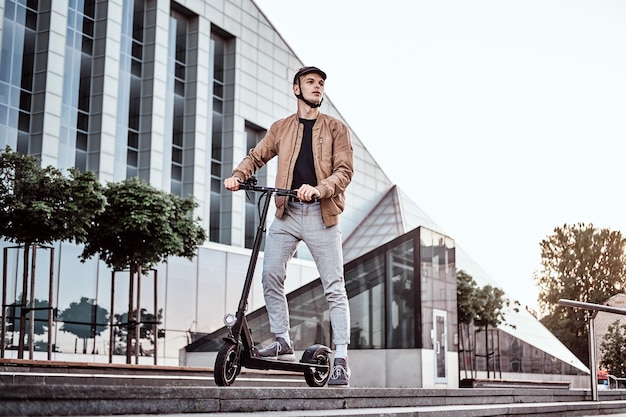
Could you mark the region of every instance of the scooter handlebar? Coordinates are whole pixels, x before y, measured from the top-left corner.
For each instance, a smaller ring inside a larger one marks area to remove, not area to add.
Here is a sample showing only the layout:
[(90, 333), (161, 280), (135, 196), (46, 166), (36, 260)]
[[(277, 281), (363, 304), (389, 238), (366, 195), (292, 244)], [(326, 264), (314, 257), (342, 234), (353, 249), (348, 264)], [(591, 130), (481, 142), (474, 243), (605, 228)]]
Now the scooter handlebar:
[(252, 191), (263, 192), (277, 195), (282, 196), (297, 197), (297, 191), (288, 189), (269, 187), (261, 186), (257, 186), (257, 179), (253, 176), (244, 181), (239, 181), (240, 189), (247, 191)]

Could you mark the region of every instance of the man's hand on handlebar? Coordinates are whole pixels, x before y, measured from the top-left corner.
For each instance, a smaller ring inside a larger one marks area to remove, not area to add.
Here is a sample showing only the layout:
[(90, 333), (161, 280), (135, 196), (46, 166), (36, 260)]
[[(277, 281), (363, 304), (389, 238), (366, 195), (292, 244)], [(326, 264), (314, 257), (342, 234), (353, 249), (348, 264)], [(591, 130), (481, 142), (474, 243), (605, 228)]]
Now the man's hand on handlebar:
[(231, 176), (233, 177), (227, 178), (224, 181), (224, 185), (227, 190), (234, 191), (238, 191), (240, 187), (240, 184), (241, 180), (235, 176)]
[(302, 201), (312, 201), (320, 198), (321, 194), (319, 190), (312, 186), (307, 184), (303, 184), (297, 191), (297, 198)]

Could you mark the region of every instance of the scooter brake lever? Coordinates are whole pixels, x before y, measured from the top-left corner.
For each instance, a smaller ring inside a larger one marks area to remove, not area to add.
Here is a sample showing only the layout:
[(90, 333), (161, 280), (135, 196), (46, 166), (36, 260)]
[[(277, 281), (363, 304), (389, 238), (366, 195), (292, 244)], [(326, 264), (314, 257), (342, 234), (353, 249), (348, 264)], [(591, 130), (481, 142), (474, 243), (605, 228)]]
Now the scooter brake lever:
[(240, 185), (244, 187), (244, 188), (248, 187), (252, 187), (257, 185), (258, 181), (255, 176), (252, 176), (247, 179), (243, 181), (240, 181)]

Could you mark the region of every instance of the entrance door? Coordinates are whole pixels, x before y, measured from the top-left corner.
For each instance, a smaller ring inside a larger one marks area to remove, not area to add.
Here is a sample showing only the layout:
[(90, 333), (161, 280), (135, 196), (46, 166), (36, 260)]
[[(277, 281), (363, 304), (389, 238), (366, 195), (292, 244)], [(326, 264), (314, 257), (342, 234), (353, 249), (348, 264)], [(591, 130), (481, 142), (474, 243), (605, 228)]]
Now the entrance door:
[(438, 310), (433, 310), (434, 336), (435, 371), (435, 383), (447, 383), (447, 364), (446, 360), (447, 346), (447, 316), (446, 311)]

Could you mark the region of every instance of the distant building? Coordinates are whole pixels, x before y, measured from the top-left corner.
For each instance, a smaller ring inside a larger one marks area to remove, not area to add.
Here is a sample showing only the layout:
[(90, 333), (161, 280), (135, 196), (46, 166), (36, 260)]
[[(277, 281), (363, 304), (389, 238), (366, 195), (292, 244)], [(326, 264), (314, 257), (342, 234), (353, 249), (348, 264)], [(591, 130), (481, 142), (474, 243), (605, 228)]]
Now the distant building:
[[(608, 331), (608, 327), (618, 320), (620, 325), (626, 324), (626, 316), (614, 313), (598, 311), (594, 321), (595, 327), (595, 340), (596, 358), (598, 367), (602, 360), (602, 356), (601, 344), (604, 337)], [(607, 306), (616, 307), (626, 309), (626, 294), (617, 294), (607, 299), (603, 304)]]
[[(132, 361), (144, 364), (179, 365), (179, 353), (222, 327), (222, 316), (236, 307), (258, 220), (255, 199), (223, 190), (222, 181), (276, 119), (289, 115), (296, 109), (290, 83), (296, 70), (304, 64), (289, 46), (253, 1), (78, 0), (0, 1), (0, 145), (40, 157), (43, 165), (94, 171), (103, 183), (137, 176), (159, 188), (181, 196), (194, 195), (209, 238), (192, 261), (172, 258), (141, 282), (140, 308), (160, 319), (157, 343), (149, 337), (139, 341), (141, 353)], [(456, 329), (454, 274), (458, 268), (470, 273), (480, 285), (498, 285), (438, 225), (413, 202), (421, 196), (408, 196), (393, 184), (356, 134), (352, 131), (356, 175), (347, 192), (347, 208), (342, 218), (347, 279), (350, 285), (354, 339), (351, 351), (355, 385), (372, 386), (382, 383), (388, 386), (455, 387), (459, 379), (458, 340)], [(91, 329), (91, 338), (82, 338), (75, 332), (61, 331), (62, 321), (34, 337), (36, 359), (44, 359), (51, 339), (53, 360), (105, 361), (124, 362), (126, 347), (122, 339), (129, 303), (128, 274), (116, 273), (114, 294), (111, 271), (100, 261), (78, 262), (81, 248), (69, 243), (56, 243), (52, 265), (47, 255), (38, 255), (34, 298), (62, 312), (85, 297), (112, 315), (114, 333), (98, 314), (86, 314), (74, 323)], [(504, 374), (518, 378), (570, 378), (574, 383), (590, 371), (525, 309), (506, 317), (516, 328), (501, 326), (500, 349)], [(5, 357), (15, 357), (17, 303), (21, 298), (20, 248), (7, 249), (7, 283), (4, 289)], [(304, 246), (289, 266), (288, 290), (296, 296), (315, 289), (316, 269)], [(379, 355), (388, 356), (377, 364), (377, 372), (403, 377), (372, 380), (358, 369)], [(321, 111), (343, 119), (332, 101), (332, 74), (328, 74), (329, 88)], [(252, 289), (249, 312), (262, 311), (263, 300), (258, 279)], [(261, 183), (273, 184), (277, 169), (272, 162), (257, 175)], [(324, 330), (323, 304), (314, 312)], [(445, 169), (445, 155), (420, 155), (440, 159)], [(310, 327), (301, 326), (303, 342)], [(52, 269), (52, 288), (47, 284)], [(362, 288), (361, 275), (368, 277)]]

